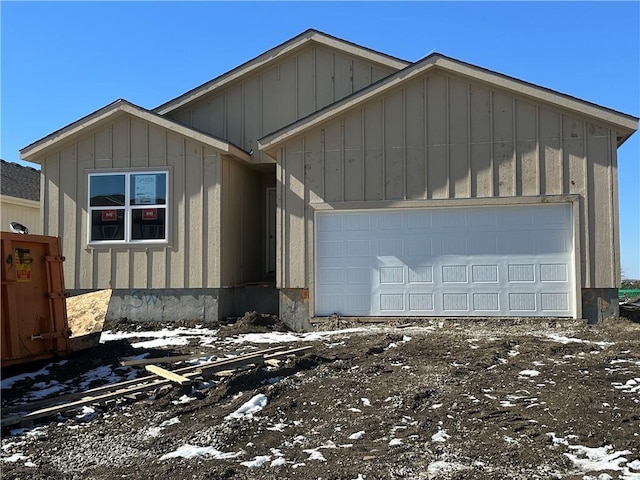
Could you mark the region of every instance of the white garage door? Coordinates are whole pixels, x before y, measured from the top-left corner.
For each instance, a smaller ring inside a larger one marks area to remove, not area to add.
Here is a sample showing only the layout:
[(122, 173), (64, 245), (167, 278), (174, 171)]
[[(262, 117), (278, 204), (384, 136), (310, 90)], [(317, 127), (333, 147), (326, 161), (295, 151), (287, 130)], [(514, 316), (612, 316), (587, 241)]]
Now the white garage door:
[(336, 314), (351, 316), (537, 316), (574, 317), (576, 313), (572, 209), (570, 204), (514, 207), (485, 207), (341, 211), (317, 212), (315, 224), (315, 312), (317, 316)]

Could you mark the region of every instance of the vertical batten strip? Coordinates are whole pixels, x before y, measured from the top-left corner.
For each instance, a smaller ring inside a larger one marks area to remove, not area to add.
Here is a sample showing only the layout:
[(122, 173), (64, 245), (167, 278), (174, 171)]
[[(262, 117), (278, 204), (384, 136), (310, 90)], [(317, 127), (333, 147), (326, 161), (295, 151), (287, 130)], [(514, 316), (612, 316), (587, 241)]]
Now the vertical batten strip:
[(447, 185), (446, 189), (448, 193), (448, 198), (455, 198), (456, 194), (451, 190), (454, 188), (451, 179), (452, 175), (451, 166), (451, 127), (450, 123), (451, 115), (450, 80), (451, 80), (450, 76), (446, 76), (445, 87), (445, 109), (444, 113), (445, 115), (445, 140), (446, 144), (445, 155), (445, 160), (446, 164), (445, 169), (447, 173), (446, 180)]
[(423, 198), (428, 199), (430, 195), (429, 186), (429, 176), (428, 172), (429, 170), (429, 141), (428, 126), (429, 122), (428, 105), (428, 77), (425, 77), (423, 81), (423, 97), (424, 119), (424, 189)]
[[(345, 148), (346, 150), (345, 141), (345, 118), (343, 115), (340, 120), (341, 124), (341, 142), (340, 146), (341, 176), (341, 184), (342, 182), (341, 191), (341, 201), (345, 202), (346, 192), (346, 178), (345, 159)], [(304, 164), (304, 157), (303, 159), (302, 159)]]
[(381, 120), (380, 125), (381, 133), (380, 131), (381, 139), (381, 185), (382, 199), (387, 200), (386, 193), (386, 131), (385, 127), (386, 123), (386, 118), (385, 99), (383, 98), (380, 100), (381, 104)]
[(332, 103), (336, 101), (336, 56), (334, 52), (331, 56), (332, 66), (332, 78), (331, 76), (332, 84)]
[(313, 110), (314, 112), (318, 110), (318, 94), (317, 73), (317, 61), (318, 63), (317, 54), (317, 48), (313, 47), (312, 51), (313, 65)]
[[(512, 169), (512, 196), (521, 196), (523, 188), (522, 185), (522, 166), (518, 161), (517, 154), (518, 150), (517, 127), (517, 101), (515, 95), (512, 100), (512, 155), (511, 159)], [(520, 174), (520, 183), (518, 186), (518, 182), (519, 172)]]
[[(304, 270), (303, 278), (306, 285), (311, 285), (313, 282), (309, 275), (310, 269), (310, 263), (308, 252), (313, 250), (310, 246), (312, 239), (310, 236), (312, 218), (308, 218), (309, 212), (307, 205), (309, 205), (310, 198), (306, 172), (306, 137), (303, 136), (301, 140), (301, 149), (300, 160), (302, 168), (303, 196), (303, 220), (304, 236), (303, 240), (306, 250), (303, 254)], [(344, 188), (343, 190), (343, 201), (344, 199)]]
[(288, 205), (288, 198), (287, 193), (290, 189), (290, 185), (291, 183), (289, 179), (290, 175), (287, 165), (288, 161), (287, 150), (282, 147), (283, 182), (283, 193), (282, 197), (283, 205), (283, 213), (284, 222), (283, 226), (284, 234), (282, 238), (284, 239), (283, 248), (283, 287), (287, 288), (291, 286), (290, 275), (290, 267), (291, 259), (289, 258), (287, 246), (289, 246), (291, 241), (290, 230), (291, 228), (287, 205)]
[(619, 288), (621, 284), (621, 265), (620, 254), (619, 217), (618, 196), (617, 153), (616, 132), (609, 128), (609, 152), (608, 184), (610, 193), (609, 204), (609, 209), (613, 223), (612, 228), (609, 229), (612, 248), (612, 260), (610, 263), (611, 273), (611, 277), (614, 281), (614, 288)]
[(199, 186), (200, 192), (200, 220), (201, 226), (200, 237), (200, 250), (202, 255), (200, 277), (200, 288), (204, 288), (208, 286), (207, 277), (207, 270), (209, 253), (208, 246), (208, 237), (209, 227), (207, 190), (205, 188), (206, 153), (205, 145), (201, 145), (200, 168), (200, 178), (201, 180)]
[(492, 89), (489, 93), (489, 106), (490, 128), (490, 169), (492, 173), (491, 190), (490, 195), (494, 198), (496, 191), (496, 184), (498, 173), (495, 167), (495, 139), (494, 116), (494, 93)]
[(561, 177), (560, 182), (561, 190), (563, 194), (569, 194), (570, 192), (569, 184), (568, 165), (568, 161), (565, 160), (565, 156), (564, 127), (564, 114), (560, 113), (559, 116), (559, 152), (561, 167), (558, 171)]
[(597, 275), (598, 263), (596, 256), (591, 254), (595, 238), (594, 233), (595, 225), (590, 222), (590, 204), (593, 200), (594, 190), (589, 188), (588, 173), (589, 169), (588, 142), (586, 121), (582, 120), (582, 133), (583, 137), (582, 148), (583, 182), (583, 192), (582, 190), (584, 208), (583, 217), (583, 228), (584, 236), (583, 251), (587, 252), (587, 261), (591, 263), (587, 269), (587, 282), (592, 285), (597, 284), (598, 273)]
[(407, 129), (406, 127), (407, 123), (406, 118), (407, 114), (406, 99), (406, 88), (402, 88), (402, 124), (403, 160), (403, 199), (407, 200), (407, 186), (408, 182), (407, 173)]
[(466, 170), (467, 180), (468, 198), (473, 198), (472, 173), (472, 164), (471, 131), (472, 131), (471, 124), (472, 107), (471, 96), (471, 84), (467, 82), (467, 120), (466, 124), (467, 130), (466, 138), (467, 142), (467, 146), (466, 150), (467, 156), (467, 162)]
[[(190, 263), (188, 254), (190, 237), (190, 229), (185, 225), (182, 227), (183, 235), (182, 247), (180, 253), (180, 260), (182, 264), (182, 284), (180, 287), (184, 288), (189, 286)], [(183, 202), (183, 218), (185, 219), (189, 218), (190, 212), (190, 206), (191, 202), (188, 200), (186, 194), (187, 190), (188, 164), (187, 166), (188, 150), (187, 140), (186, 137), (183, 141), (183, 153), (182, 158), (183, 172), (181, 189)]]
[(534, 108), (535, 131), (536, 159), (536, 195), (543, 195), (542, 188), (543, 171), (542, 166), (542, 158), (540, 154), (540, 144), (541, 146), (540, 138), (539, 105), (535, 105)]
[(243, 81), (238, 87), (240, 91), (240, 127), (241, 129), (240, 134), (241, 144), (241, 148), (246, 148), (247, 142), (245, 135), (246, 128), (245, 113), (245, 84)]
[(362, 200), (365, 201), (366, 199), (366, 130), (366, 120), (365, 109), (363, 106), (360, 111), (361, 117), (361, 167), (362, 173), (361, 177), (362, 191)]

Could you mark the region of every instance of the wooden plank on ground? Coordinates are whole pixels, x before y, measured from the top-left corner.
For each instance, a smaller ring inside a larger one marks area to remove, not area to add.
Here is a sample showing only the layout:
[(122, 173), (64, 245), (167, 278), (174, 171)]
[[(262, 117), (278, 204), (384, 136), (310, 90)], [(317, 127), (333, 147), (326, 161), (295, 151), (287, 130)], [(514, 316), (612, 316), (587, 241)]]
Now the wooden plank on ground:
[(146, 365), (145, 369), (159, 376), (176, 383), (182, 385), (190, 383), (190, 379), (182, 375), (174, 373), (156, 365)]
[(140, 359), (123, 358), (118, 362), (122, 366), (138, 366), (150, 364), (165, 363), (174, 363), (184, 361), (196, 360), (204, 357), (207, 355), (202, 354), (200, 355), (183, 355), (177, 356), (155, 357)]

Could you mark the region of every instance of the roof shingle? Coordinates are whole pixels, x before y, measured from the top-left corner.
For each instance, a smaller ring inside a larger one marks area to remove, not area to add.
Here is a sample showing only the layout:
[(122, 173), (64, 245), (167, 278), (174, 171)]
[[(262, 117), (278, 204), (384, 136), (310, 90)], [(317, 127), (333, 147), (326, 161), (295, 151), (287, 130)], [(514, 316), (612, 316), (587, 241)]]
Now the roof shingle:
[(40, 201), (40, 171), (30, 167), (23, 166), (19, 164), (1, 160), (0, 177), (0, 193), (3, 195), (36, 201)]

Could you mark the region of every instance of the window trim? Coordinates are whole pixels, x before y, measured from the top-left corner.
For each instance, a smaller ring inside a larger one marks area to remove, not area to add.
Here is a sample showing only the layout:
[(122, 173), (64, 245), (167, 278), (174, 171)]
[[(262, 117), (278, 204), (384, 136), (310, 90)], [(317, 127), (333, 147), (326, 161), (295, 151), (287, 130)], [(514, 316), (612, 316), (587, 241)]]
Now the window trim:
[[(171, 183), (170, 179), (172, 172), (171, 167), (143, 168), (132, 168), (86, 170), (85, 178), (87, 182), (86, 216), (87, 220), (86, 244), (88, 248), (122, 246), (130, 247), (163, 246), (170, 246), (171, 241), (170, 222), (170, 200), (172, 196)], [(122, 174), (125, 178), (125, 205), (114, 207), (91, 207), (91, 178), (99, 176), (116, 176)], [(150, 174), (164, 174), (166, 197), (164, 205), (131, 205), (131, 175), (148, 175)], [(132, 239), (132, 211), (145, 208), (160, 208), (165, 210), (165, 239)], [(124, 210), (124, 224), (125, 232), (123, 240), (91, 240), (92, 226), (92, 212), (108, 209)]]

